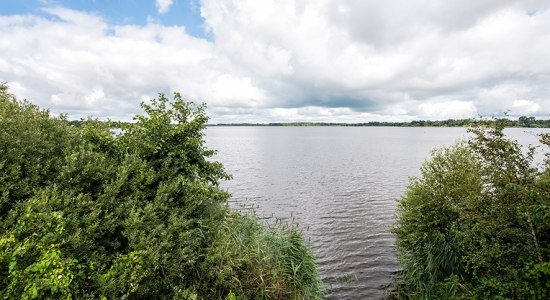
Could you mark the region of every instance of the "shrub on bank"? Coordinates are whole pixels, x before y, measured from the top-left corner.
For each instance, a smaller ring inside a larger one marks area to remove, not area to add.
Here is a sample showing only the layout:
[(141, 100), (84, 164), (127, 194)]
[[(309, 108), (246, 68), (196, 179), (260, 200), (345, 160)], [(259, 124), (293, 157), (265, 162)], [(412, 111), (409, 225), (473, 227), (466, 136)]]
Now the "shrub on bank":
[(77, 127), (70, 124), (64, 116), (52, 117), (50, 113), (9, 94), (4, 84), (0, 88), (0, 213), (0, 298), (45, 299), (129, 298), (194, 299), (313, 299), (322, 297), (313, 253), (296, 228), (282, 225), (265, 228), (256, 218), (239, 214), (225, 206), (230, 194), (219, 188), (219, 180), (230, 179), (221, 164), (207, 159), (215, 153), (204, 146), (203, 133), (207, 120), (203, 107), (185, 101), (176, 93), (172, 102), (161, 94), (149, 104), (142, 104), (146, 115), (136, 116), (133, 124), (87, 120)]
[[(399, 201), (395, 231), (399, 258), (403, 268), (397, 286), (397, 298), (448, 299), (472, 298), (487, 299), (547, 299), (550, 295), (550, 177), (550, 163), (547, 159), (539, 169), (533, 163), (534, 147), (523, 152), (518, 142), (507, 139), (503, 132), (503, 123), (497, 122), (491, 126), (470, 128), (473, 138), (433, 152), (432, 159), (423, 164), (420, 177), (412, 179), (405, 196)], [(546, 147), (550, 146), (550, 136), (542, 134), (541, 142)]]

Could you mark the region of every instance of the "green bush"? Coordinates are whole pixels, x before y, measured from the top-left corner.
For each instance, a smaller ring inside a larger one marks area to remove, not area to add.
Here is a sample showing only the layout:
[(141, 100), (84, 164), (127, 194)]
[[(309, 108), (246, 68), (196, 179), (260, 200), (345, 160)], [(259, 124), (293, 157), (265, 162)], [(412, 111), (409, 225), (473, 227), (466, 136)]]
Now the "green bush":
[(143, 104), (145, 115), (135, 117), (135, 123), (101, 122), (89, 119), (74, 127), (64, 116), (56, 117), (25, 101), (18, 101), (3, 84), (0, 88), (0, 241), (0, 298), (13, 299), (85, 299), (89, 298), (172, 299), (285, 299), (320, 298), (321, 294), (314, 257), (311, 250), (294, 227), (264, 228), (256, 218), (238, 214), (227, 207), (228, 193), (218, 187), (219, 181), (230, 178), (221, 164), (208, 159), (215, 153), (204, 146), (203, 133), (207, 120), (203, 107), (184, 101), (177, 92), (172, 101), (161, 94), (149, 104)]
[[(493, 122), (491, 126), (470, 128), (473, 138), (433, 152), (432, 159), (422, 165), (420, 177), (412, 179), (405, 196), (399, 202), (395, 229), (399, 258), (403, 269), (397, 285), (398, 298), (453, 299), (459, 298), (499, 299), (544, 299), (550, 296), (548, 260), (550, 256), (550, 171), (548, 159), (540, 169), (533, 165), (534, 147), (523, 151), (519, 144), (504, 137), (502, 122)], [(550, 146), (548, 135), (541, 135), (541, 142), (546, 146)]]

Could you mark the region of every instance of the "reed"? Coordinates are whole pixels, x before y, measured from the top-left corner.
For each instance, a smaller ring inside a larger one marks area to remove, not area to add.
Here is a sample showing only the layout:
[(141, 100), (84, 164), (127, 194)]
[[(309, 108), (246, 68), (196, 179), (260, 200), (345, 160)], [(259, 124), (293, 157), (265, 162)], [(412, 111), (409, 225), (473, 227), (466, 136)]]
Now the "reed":
[(274, 222), (263, 222), (254, 214), (250, 212), (246, 214), (231, 212), (226, 215), (223, 226), (220, 226), (203, 267), (209, 280), (204, 281), (214, 283), (215, 291), (222, 291), (209, 295), (213, 298), (221, 298), (225, 295), (235, 295), (237, 299), (250, 299), (254, 298), (275, 299), (321, 299), (323, 295), (322, 285), (318, 277), (316, 261), (312, 249), (304, 239), (296, 224), (287, 224), (278, 220)]

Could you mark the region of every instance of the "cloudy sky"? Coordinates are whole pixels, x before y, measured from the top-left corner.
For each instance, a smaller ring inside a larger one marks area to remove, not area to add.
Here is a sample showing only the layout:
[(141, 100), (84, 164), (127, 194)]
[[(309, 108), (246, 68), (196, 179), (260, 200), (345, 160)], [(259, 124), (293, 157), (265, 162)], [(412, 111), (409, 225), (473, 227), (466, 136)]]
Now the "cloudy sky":
[(457, 118), (496, 115), (507, 112), (512, 116), (527, 115), (550, 119), (550, 1), (468, 0), (433, 1), (429, 0), (186, 0), (72, 0), (0, 0), (0, 81), (8, 82), (11, 92), (56, 113), (68, 113), (71, 120), (86, 116), (127, 120), (140, 111), (139, 103), (158, 94), (179, 91), (190, 100), (207, 103), (212, 123), (227, 122), (321, 121), (332, 122), (397, 121), (403, 120)]

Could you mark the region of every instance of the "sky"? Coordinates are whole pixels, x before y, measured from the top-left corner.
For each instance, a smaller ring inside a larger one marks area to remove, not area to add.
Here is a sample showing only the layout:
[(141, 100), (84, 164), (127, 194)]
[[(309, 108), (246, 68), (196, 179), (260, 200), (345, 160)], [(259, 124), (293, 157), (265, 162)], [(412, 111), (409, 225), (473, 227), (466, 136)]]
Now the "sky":
[(148, 101), (159, 93), (179, 92), (188, 100), (206, 103), (211, 123), (324, 122), (347, 122), (433, 120), (507, 115), (514, 117), (526, 115), (544, 119), (550, 118), (550, 0), (515, 1), (507, 0), (390, 0), (386, 1), (370, 0), (97, 0), (0, 0), (0, 82), (7, 82), (11, 92), (57, 114), (67, 113), (70, 120), (91, 116), (103, 119), (128, 120), (141, 111), (140, 101)]

